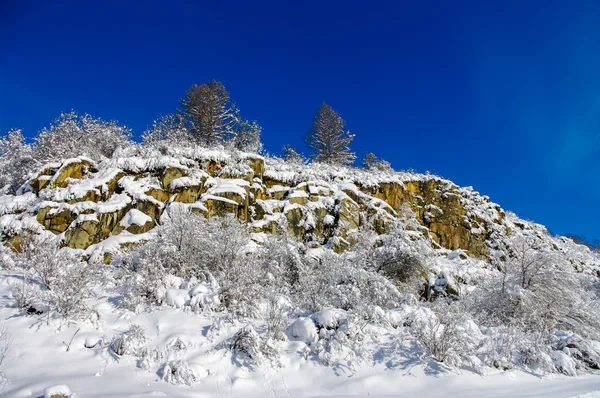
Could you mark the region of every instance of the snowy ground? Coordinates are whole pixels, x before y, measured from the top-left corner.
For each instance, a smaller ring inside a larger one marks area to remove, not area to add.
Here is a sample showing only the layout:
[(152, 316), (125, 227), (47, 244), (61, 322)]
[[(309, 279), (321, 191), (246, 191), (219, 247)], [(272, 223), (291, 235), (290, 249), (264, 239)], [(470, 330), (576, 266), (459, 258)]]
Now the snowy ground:
[[(227, 349), (219, 345), (229, 334), (226, 326), (212, 338), (208, 330), (212, 320), (208, 317), (164, 307), (151, 312), (137, 315), (116, 309), (110, 297), (105, 297), (97, 308), (99, 319), (95, 324), (90, 322), (62, 326), (57, 320), (48, 322), (44, 315), (22, 316), (12, 307), (9, 280), (16, 280), (0, 274), (0, 318), (10, 330), (14, 339), (11, 350), (2, 367), (10, 382), (0, 395), (4, 397), (42, 397), (45, 389), (55, 385), (67, 384), (77, 397), (255, 397), (278, 398), (325, 397), (557, 397), (600, 398), (600, 376), (588, 375), (573, 378), (556, 375), (546, 379), (517, 371), (499, 373), (483, 376), (468, 372), (449, 371), (432, 362), (425, 363), (407, 356), (397, 358), (393, 361), (365, 364), (351, 372), (347, 369), (333, 369), (305, 359), (302, 354), (304, 343), (288, 341), (282, 360), (282, 367), (271, 368), (266, 366), (250, 370), (236, 362)], [(187, 346), (184, 352), (168, 354), (171, 359), (183, 354), (201, 377), (192, 386), (172, 385), (162, 379), (162, 367), (166, 357), (151, 363), (147, 371), (135, 356), (117, 356), (100, 344), (93, 348), (85, 348), (102, 339), (106, 342), (113, 336), (128, 329), (134, 323), (143, 326), (148, 334), (150, 347), (168, 347), (177, 338)], [(66, 345), (80, 327), (68, 352)]]

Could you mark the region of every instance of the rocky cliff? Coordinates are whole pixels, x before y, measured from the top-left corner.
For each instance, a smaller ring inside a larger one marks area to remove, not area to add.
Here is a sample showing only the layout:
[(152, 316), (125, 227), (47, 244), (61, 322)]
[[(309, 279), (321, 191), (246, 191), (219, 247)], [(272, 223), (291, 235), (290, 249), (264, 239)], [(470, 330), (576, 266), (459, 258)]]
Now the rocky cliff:
[(4, 243), (18, 250), (23, 234), (44, 229), (62, 235), (64, 246), (85, 250), (86, 255), (103, 255), (109, 261), (110, 254), (120, 247), (151, 239), (153, 229), (160, 221), (163, 212), (171, 206), (185, 206), (208, 217), (231, 214), (247, 224), (254, 234), (285, 232), (312, 246), (325, 245), (339, 252), (354, 243), (353, 231), (364, 225), (371, 225), (378, 233), (385, 233), (395, 218), (410, 217), (417, 221), (412, 228), (431, 241), (434, 246), (451, 250), (461, 249), (472, 257), (487, 259), (491, 249), (498, 245), (498, 237), (507, 236), (516, 228), (537, 228), (541, 234), (547, 234), (543, 227), (514, 218), (509, 220), (501, 207), (470, 188), (460, 188), (449, 181), (435, 176), (402, 172), (396, 173), (373, 172), (354, 168), (338, 168), (316, 164), (299, 165), (251, 154), (196, 149), (178, 156), (140, 156), (116, 158), (97, 164), (89, 158), (81, 157), (48, 164), (34, 174), (15, 196), (5, 196), (0, 199), (0, 234)]

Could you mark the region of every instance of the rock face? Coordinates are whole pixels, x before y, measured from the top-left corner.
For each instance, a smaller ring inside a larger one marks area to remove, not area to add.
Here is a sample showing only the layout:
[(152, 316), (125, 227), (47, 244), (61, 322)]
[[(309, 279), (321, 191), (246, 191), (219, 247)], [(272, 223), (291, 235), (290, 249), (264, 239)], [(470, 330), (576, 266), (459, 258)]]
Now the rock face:
[[(76, 249), (84, 249), (115, 236), (145, 235), (158, 224), (165, 209), (176, 203), (208, 217), (232, 214), (247, 224), (253, 232), (276, 233), (283, 231), (311, 245), (326, 245), (341, 252), (354, 243), (352, 232), (366, 223), (372, 225), (378, 233), (386, 233), (396, 218), (410, 212), (420, 225), (417, 229), (441, 247), (451, 250), (461, 249), (476, 257), (485, 258), (489, 254), (488, 241), (491, 231), (502, 228), (504, 214), (499, 207), (470, 189), (457, 187), (450, 182), (433, 176), (404, 173), (378, 176), (376, 180), (367, 172), (350, 169), (347, 174), (301, 166), (289, 171), (284, 164), (255, 155), (245, 154), (215, 158), (212, 152), (210, 156), (181, 159), (144, 159), (138, 158), (118, 159), (99, 166), (85, 158), (70, 159), (60, 163), (48, 164), (29, 182), (31, 202), (25, 213), (47, 230), (63, 236), (64, 245)], [(17, 233), (5, 233), (2, 238), (18, 251), (20, 241)], [(11, 217), (25, 217), (14, 211)]]

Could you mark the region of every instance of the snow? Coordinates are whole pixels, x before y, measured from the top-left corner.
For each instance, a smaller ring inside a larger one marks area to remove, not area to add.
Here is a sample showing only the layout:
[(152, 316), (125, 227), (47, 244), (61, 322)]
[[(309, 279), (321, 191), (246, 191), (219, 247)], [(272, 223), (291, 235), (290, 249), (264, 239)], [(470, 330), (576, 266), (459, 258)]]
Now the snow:
[(190, 302), (190, 296), (188, 291), (183, 289), (168, 289), (165, 295), (165, 300), (164, 298), (166, 304), (177, 308), (182, 308)]
[(55, 396), (58, 396), (71, 397), (72, 393), (70, 389), (67, 385), (54, 385), (56, 386), (49, 387), (44, 390), (44, 398), (51, 398)]
[(249, 187), (250, 183), (247, 181), (239, 179), (229, 179), (211, 178), (205, 184), (210, 187), (207, 192), (208, 195), (212, 195), (217, 196), (224, 193), (234, 193), (238, 195), (243, 198), (246, 198), (247, 193), (245, 187)]
[(84, 251), (84, 255), (89, 257), (93, 261), (101, 261), (105, 253), (115, 254), (120, 252), (123, 245), (130, 245), (148, 241), (152, 239), (154, 233), (152, 231), (141, 234), (132, 234), (126, 231), (124, 231), (117, 235), (111, 236), (99, 243), (91, 245)]
[(341, 318), (342, 320), (346, 315), (344, 311), (339, 309), (331, 308), (316, 313), (312, 316), (316, 324), (321, 327), (328, 328), (334, 328), (338, 326)]
[(120, 222), (120, 225), (125, 228), (127, 228), (133, 225), (138, 226), (143, 226), (147, 223), (153, 221), (151, 217), (140, 211), (136, 209), (130, 209)]
[(0, 216), (7, 214), (24, 211), (31, 207), (37, 200), (36, 195), (31, 192), (28, 192), (21, 195), (16, 196), (10, 195), (4, 195), (0, 196)]
[[(331, 307), (315, 313), (297, 311), (285, 326), (288, 335), (273, 342), (282, 352), (279, 365), (263, 364), (254, 368), (243, 365), (229, 349), (232, 337), (247, 324), (264, 334), (265, 325), (261, 319), (238, 318), (222, 312), (221, 289), (215, 281), (186, 281), (171, 275), (161, 280), (159, 305), (135, 312), (122, 307), (117, 265), (107, 265), (109, 288), (101, 292), (90, 319), (66, 322), (35, 315), (20, 315), (14, 305), (13, 287), (23, 276), (0, 270), (0, 317), (14, 334), (15, 341), (2, 369), (10, 381), (2, 393), (8, 397), (41, 396), (47, 386), (67, 382), (80, 397), (135, 397), (158, 396), (189, 397), (350, 397), (417, 396), (446, 397), (528, 397), (532, 396), (589, 398), (600, 397), (600, 376), (580, 371), (566, 348), (550, 352), (550, 361), (566, 375), (542, 376), (533, 372), (486, 370), (485, 374), (475, 374), (464, 368), (449, 368), (424, 356), (415, 339), (402, 331), (409, 322), (431, 322), (436, 316), (429, 308), (408, 304), (394, 309), (368, 306), (364, 319), (378, 321), (366, 325), (364, 330), (377, 330), (372, 340), (361, 341), (365, 348), (374, 349), (375, 354), (352, 366), (324, 366), (312, 351), (319, 344), (336, 344), (335, 338), (324, 342), (322, 335), (339, 331), (343, 335), (352, 313)], [(168, 156), (129, 157), (106, 160), (99, 171), (79, 180), (72, 180), (68, 187), (49, 190), (38, 198), (31, 191), (17, 196), (0, 196), (0, 232), (10, 235), (29, 229), (42, 230), (35, 218), (36, 209), (52, 206), (54, 213), (67, 209), (77, 215), (75, 222), (97, 221), (97, 214), (120, 211), (141, 200), (151, 201), (161, 208), (179, 206), (207, 211), (206, 200), (238, 204), (220, 195), (232, 193), (245, 199), (250, 182), (242, 179), (208, 177), (196, 161), (212, 160), (226, 163), (217, 175), (244, 176), (250, 169), (240, 161), (263, 158), (257, 155), (227, 152), (219, 149), (190, 148), (170, 151)], [(269, 194), (291, 191), (287, 198), (323, 195), (304, 206), (292, 205), (286, 200), (257, 200), (267, 214), (251, 226), (262, 228), (285, 217), (284, 213), (294, 209), (332, 211), (336, 200), (356, 201), (364, 209), (396, 214), (388, 204), (361, 191), (376, 184), (434, 180), (452, 192), (443, 193), (466, 207), (472, 226), (471, 233), (483, 233), (483, 223), (474, 223), (474, 219), (490, 223), (490, 234), (505, 233), (508, 228), (542, 236), (546, 245), (554, 245), (585, 272), (591, 274), (598, 269), (598, 257), (569, 239), (547, 236), (544, 226), (521, 220), (511, 213), (504, 214), (498, 206), (472, 189), (453, 187), (451, 183), (438, 177), (411, 173), (383, 173), (317, 164), (297, 166), (266, 157), (265, 176), (279, 183), (267, 190)], [(90, 190), (106, 196), (108, 183), (123, 170), (136, 173), (159, 172), (169, 167), (186, 170), (187, 176), (173, 180), (169, 189), (181, 189), (204, 183), (208, 189), (199, 202), (191, 204), (160, 202), (146, 194), (150, 190), (163, 188), (157, 177), (142, 175), (121, 177), (118, 186), (124, 190), (100, 204), (89, 201), (70, 204), (63, 201), (84, 197)], [(436, 255), (428, 269), (431, 285), (440, 292), (459, 279), (469, 284), (491, 270), (486, 262), (469, 258), (463, 250), (427, 249)], [(123, 248), (151, 240), (156, 233), (134, 235), (125, 231), (88, 248), (82, 254), (98, 261), (104, 253), (121, 254)], [(108, 348), (111, 341), (138, 326), (146, 333), (133, 347), (141, 355), (117, 355)], [(123, 227), (146, 224), (152, 218), (133, 208), (119, 221)], [(482, 338), (482, 330), (470, 319), (457, 327), (475, 341)], [(419, 230), (405, 231), (415, 251), (422, 252), (417, 243), (425, 239)], [(316, 260), (327, 258), (327, 248), (307, 248), (307, 257)], [(256, 242), (265, 243), (267, 235), (255, 232), (251, 238)], [(333, 226), (335, 217), (328, 213), (321, 222)], [(432, 216), (442, 210), (431, 205), (428, 209)], [(72, 339), (73, 343), (68, 353), (63, 345)], [(254, 179), (254, 188), (261, 188), (262, 181)], [(78, 157), (54, 166), (64, 167)], [(306, 224), (315, 223), (307, 213)], [(503, 224), (493, 223), (504, 217)]]
[(316, 342), (318, 339), (318, 335), (316, 327), (312, 319), (303, 317), (297, 319), (289, 326), (288, 333), (291, 339), (294, 339), (308, 344)]
[(297, 189), (293, 190), (288, 196), (288, 198), (308, 198), (309, 196), (305, 191)]
[(74, 180), (70, 181), (68, 186), (64, 188), (43, 189), (39, 196), (47, 200), (58, 202), (84, 198), (90, 191), (94, 191), (98, 195), (104, 194), (108, 193), (108, 183), (124, 172), (122, 170), (115, 168), (109, 168), (100, 171), (91, 177), (86, 178), (79, 180)]
[(97, 217), (96, 214), (81, 214), (73, 221), (73, 225), (77, 225), (86, 222), (99, 222)]

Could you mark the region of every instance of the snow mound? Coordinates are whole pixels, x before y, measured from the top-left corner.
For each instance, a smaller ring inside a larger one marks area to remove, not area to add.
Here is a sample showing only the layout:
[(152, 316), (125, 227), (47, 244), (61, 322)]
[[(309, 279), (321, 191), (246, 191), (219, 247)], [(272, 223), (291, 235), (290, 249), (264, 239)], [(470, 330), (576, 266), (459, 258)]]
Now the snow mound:
[(316, 342), (318, 339), (318, 334), (317, 329), (312, 319), (304, 317), (300, 317), (293, 322), (290, 326), (288, 330), (288, 334), (291, 338), (291, 340), (297, 340), (309, 344)]
[(57, 385), (46, 388), (44, 391), (44, 398), (68, 398), (72, 396), (72, 393), (70, 389), (67, 385)]

